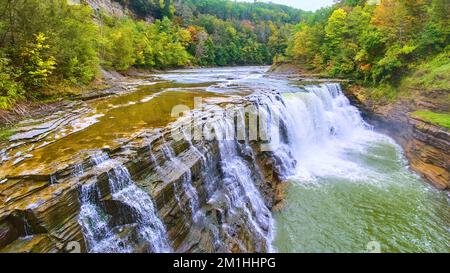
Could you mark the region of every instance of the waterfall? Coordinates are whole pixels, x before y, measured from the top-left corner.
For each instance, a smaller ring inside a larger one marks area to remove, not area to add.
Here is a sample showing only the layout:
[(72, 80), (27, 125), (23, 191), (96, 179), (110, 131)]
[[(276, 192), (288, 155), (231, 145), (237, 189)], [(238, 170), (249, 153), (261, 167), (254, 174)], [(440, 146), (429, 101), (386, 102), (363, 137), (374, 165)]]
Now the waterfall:
[(167, 237), (165, 227), (157, 215), (152, 201), (149, 195), (135, 185), (127, 169), (123, 165), (119, 165), (108, 173), (111, 190), (114, 199), (122, 202), (132, 208), (137, 219), (139, 234), (146, 241), (150, 243), (151, 250), (156, 253), (169, 252), (171, 251)]
[(164, 154), (168, 160), (172, 163), (174, 167), (184, 172), (183, 175), (183, 179), (182, 188), (184, 192), (187, 196), (189, 200), (189, 203), (193, 219), (196, 220), (196, 215), (199, 211), (200, 207), (199, 202), (199, 198), (198, 193), (192, 182), (192, 176), (191, 169), (178, 159), (175, 154), (171, 146), (165, 145), (163, 149)]
[[(317, 155), (313, 152), (318, 149), (322, 150), (326, 149), (333, 138), (346, 140), (360, 130), (366, 130), (367, 127), (356, 108), (352, 106), (341, 90), (339, 84), (325, 84), (316, 86), (309, 86), (304, 89), (277, 94), (268, 94), (259, 97), (256, 103), (261, 114), (265, 116), (267, 123), (266, 134), (272, 137), (271, 142), (272, 148), (269, 152), (274, 160), (276, 169), (282, 178), (286, 179), (293, 176), (304, 175), (305, 170), (315, 172), (305, 163), (309, 158)], [(221, 202), (224, 195), (231, 216), (227, 215), (221, 217), (231, 219), (233, 215), (237, 215), (243, 210), (252, 231), (259, 241), (266, 241), (269, 251), (273, 251), (270, 247), (273, 235), (273, 222), (271, 213), (255, 183), (257, 172), (257, 164), (252, 156), (252, 151), (246, 134), (244, 140), (236, 141), (236, 129), (245, 128), (245, 124), (238, 124), (246, 121), (243, 111), (238, 111), (236, 116), (227, 116), (215, 122), (213, 131), (218, 142), (221, 161), (221, 169), (223, 177), (220, 178), (222, 185), (209, 202)], [(222, 227), (230, 236), (236, 233), (231, 224), (225, 221)], [(212, 139), (207, 134), (206, 139)], [(310, 172), (309, 177), (314, 174)]]
[(120, 240), (111, 230), (108, 224), (110, 220), (110, 216), (106, 214), (98, 204), (98, 190), (95, 182), (87, 185), (82, 186), (80, 195), (81, 207), (79, 221), (82, 227), (88, 250), (94, 253), (106, 252), (106, 251), (118, 253), (131, 252), (131, 249), (126, 248), (124, 244)]
[[(243, 211), (256, 237), (256, 242), (264, 242), (268, 251), (271, 251), (271, 240), (273, 224), (271, 214), (255, 184), (251, 168), (241, 155), (244, 152), (236, 140), (229, 138), (235, 128), (233, 122), (234, 118), (225, 118), (216, 122), (214, 126), (214, 130), (219, 143), (219, 147), (221, 160), (221, 167), (223, 175), (221, 192), (215, 198), (219, 198), (224, 195), (232, 217)], [(230, 223), (226, 223), (222, 228), (230, 234), (236, 234), (235, 230), (229, 230), (231, 227)]]
[[(170, 143), (163, 144), (160, 151), (170, 167), (182, 173), (181, 183), (174, 183), (175, 197), (178, 203), (182, 203), (181, 197), (183, 193), (187, 198), (193, 224), (211, 231), (214, 239), (214, 245), (217, 250), (227, 250), (226, 237), (236, 240), (242, 250), (246, 249), (245, 243), (239, 241), (237, 234), (241, 225), (246, 225), (249, 229), (256, 249), (272, 251), (272, 242), (274, 230), (272, 215), (256, 182), (263, 180), (255, 155), (254, 147), (250, 143), (248, 132), (239, 130), (246, 127), (246, 118), (244, 110), (239, 109), (231, 114), (224, 111), (224, 117), (212, 121), (205, 132), (205, 140), (217, 141), (218, 155), (220, 159), (219, 170), (212, 164), (214, 155), (204, 146), (198, 147), (185, 135), (189, 150), (201, 159), (202, 187), (206, 194), (207, 204), (218, 209), (220, 216), (219, 225), (215, 225), (203, 210), (200, 198), (194, 183), (191, 167), (184, 163), (182, 155), (177, 157)], [(337, 84), (325, 84), (297, 89), (278, 94), (268, 93), (257, 97), (253, 102), (264, 118), (258, 121), (264, 135), (270, 136), (267, 153), (273, 160), (273, 167), (283, 180), (294, 176), (309, 179), (327, 168), (336, 168), (328, 155), (336, 149), (333, 139), (339, 139), (341, 144), (350, 141), (354, 134), (368, 129), (357, 109), (352, 106)], [(134, 240), (147, 242), (151, 252), (171, 252), (164, 225), (158, 217), (150, 196), (135, 185), (127, 169), (122, 164), (114, 164), (115, 167), (108, 172), (108, 177), (112, 198), (127, 207), (131, 213), (137, 233)], [(112, 217), (106, 213), (100, 200), (96, 182), (83, 186), (81, 191), (82, 211), (79, 216), (90, 252), (133, 252), (136, 243), (125, 241), (116, 227), (111, 227)], [(98, 153), (91, 157), (91, 162), (97, 166), (111, 161), (106, 153)], [(149, 159), (155, 164), (155, 171), (163, 177), (167, 177), (167, 170), (160, 165), (152, 152)], [(184, 213), (182, 221), (190, 222), (188, 213)], [(188, 210), (182, 206), (182, 211)]]
[(295, 176), (307, 179), (313, 179), (314, 175), (325, 172), (326, 169), (333, 168), (337, 162), (333, 162), (333, 155), (339, 148), (333, 140), (338, 139), (340, 144), (350, 143), (352, 138), (360, 133), (366, 132), (369, 127), (363, 120), (357, 108), (351, 105), (349, 100), (343, 93), (339, 84), (322, 84), (324, 85), (307, 86), (303, 89), (281, 93), (282, 96), (268, 95), (259, 99), (260, 110), (267, 109), (265, 114), (279, 119), (279, 125), (271, 123), (271, 135), (281, 134), (280, 138), (273, 150), (273, 156), (276, 162), (276, 167), (284, 179)]
[(109, 160), (109, 157), (107, 153), (103, 152), (97, 152), (91, 156), (91, 161), (95, 167)]
[[(306, 88), (306, 92), (293, 93), (285, 95), (286, 110), (292, 118), (287, 121), (289, 127), (291, 131), (292, 140), (290, 143), (290, 149), (298, 163), (295, 172), (297, 176), (306, 180), (314, 180), (314, 177), (336, 172), (337, 171), (344, 172), (351, 163), (340, 157), (342, 149), (345, 149), (345, 145), (354, 145), (353, 137), (367, 133), (368, 126), (363, 120), (357, 108), (353, 107), (343, 93), (338, 84), (326, 84), (318, 86), (310, 86)], [(293, 122), (295, 117), (296, 122)]]
[[(132, 217), (137, 231), (136, 240), (145, 242), (148, 246), (147, 251), (159, 253), (170, 252), (171, 248), (168, 241), (165, 227), (158, 217), (152, 201), (149, 195), (135, 185), (127, 169), (122, 164), (115, 164), (116, 166), (108, 172), (109, 187), (113, 200), (118, 201), (129, 208), (128, 212), (131, 211), (133, 215), (119, 215), (118, 217), (128, 218)], [(96, 253), (125, 253), (134, 252), (133, 242), (128, 242), (124, 236), (120, 236), (119, 233), (123, 232), (125, 227), (111, 227), (112, 216), (107, 213), (100, 200), (100, 191), (95, 181), (81, 186), (80, 195), (81, 209), (79, 219), (87, 245), (88, 251)], [(99, 153), (91, 156), (91, 161), (97, 166), (107, 161), (111, 161), (106, 153)]]
[(296, 160), (292, 154), (292, 141), (294, 141), (294, 137), (290, 126), (291, 126), (297, 122), (296, 117), (290, 114), (283, 97), (272, 94), (269, 94), (258, 99), (258, 108), (261, 115), (268, 117), (266, 123), (260, 130), (270, 138), (270, 144), (268, 145), (272, 154), (271, 155), (275, 162), (274, 166), (281, 178), (285, 180), (288, 177), (295, 174)]

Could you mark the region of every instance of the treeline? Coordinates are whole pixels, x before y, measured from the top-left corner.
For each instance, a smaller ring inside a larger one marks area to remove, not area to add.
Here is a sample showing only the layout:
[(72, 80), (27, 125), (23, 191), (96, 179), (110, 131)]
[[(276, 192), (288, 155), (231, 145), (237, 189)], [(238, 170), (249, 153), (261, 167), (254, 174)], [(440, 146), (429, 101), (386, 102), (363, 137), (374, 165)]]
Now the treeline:
[(287, 47), (287, 43), (292, 26), (311, 13), (281, 5), (260, 3), (243, 3), (226, 0), (166, 0), (162, 1), (156, 0), (114, 0), (123, 4), (145, 18), (151, 17), (155, 19), (160, 19), (164, 17), (171, 18), (173, 22), (189, 30), (191, 35), (192, 41), (186, 49), (193, 58), (193, 64), (213, 66), (252, 64), (271, 64), (275, 56), (283, 54)]
[(297, 23), (305, 17), (311, 14), (311, 12), (302, 11), (288, 6), (271, 3), (270, 4), (261, 2), (252, 3), (240, 2), (235, 2), (227, 0), (179, 0), (174, 3), (176, 10), (176, 14), (184, 18), (195, 17), (201, 14), (206, 14), (213, 15), (223, 20), (247, 20), (256, 23), (266, 21), (270, 21), (276, 24), (293, 24)]
[(276, 55), (284, 53), (290, 33), (290, 26), (286, 25), (279, 27), (270, 21), (260, 23), (255, 25), (248, 21), (225, 21), (211, 15), (201, 15), (200, 17), (189, 20), (189, 26), (194, 42), (189, 49), (200, 65), (217, 65), (221, 66), (225, 65), (262, 64), (271, 64)]
[(383, 0), (379, 1), (351, 0), (341, 1), (331, 8), (322, 9), (307, 20), (297, 25), (295, 33), (289, 45), (287, 53), (288, 58), (304, 64), (313, 70), (323, 71), (332, 76), (339, 76), (353, 78), (370, 85), (397, 85), (406, 74), (418, 66), (425, 60), (438, 66), (449, 65), (449, 16), (450, 12), (448, 0)]
[(199, 65), (216, 65), (271, 64), (274, 58), (283, 55), (287, 48), (293, 25), (313, 14), (283, 5), (260, 3), (250, 3), (222, 0), (175, 0), (174, 5), (176, 9), (175, 14), (175, 19), (180, 21), (191, 29), (196, 43), (189, 48), (190, 52), (198, 61)]
[(0, 108), (8, 108), (22, 98), (33, 98), (45, 96), (52, 92), (59, 93), (68, 88), (85, 86), (98, 76), (100, 67), (113, 70), (125, 71), (131, 67), (144, 68), (166, 68), (193, 65), (213, 66), (218, 65), (253, 64), (270, 64), (275, 56), (280, 55), (287, 49), (291, 23), (297, 23), (302, 13), (297, 10), (276, 5), (273, 9), (267, 4), (250, 5), (220, 0), (207, 1), (193, 0), (114, 0), (133, 12), (131, 17), (115, 18), (101, 11), (94, 12), (87, 2), (82, 0), (80, 5), (71, 4), (66, 0), (43, 1), (39, 0), (0, 0)]

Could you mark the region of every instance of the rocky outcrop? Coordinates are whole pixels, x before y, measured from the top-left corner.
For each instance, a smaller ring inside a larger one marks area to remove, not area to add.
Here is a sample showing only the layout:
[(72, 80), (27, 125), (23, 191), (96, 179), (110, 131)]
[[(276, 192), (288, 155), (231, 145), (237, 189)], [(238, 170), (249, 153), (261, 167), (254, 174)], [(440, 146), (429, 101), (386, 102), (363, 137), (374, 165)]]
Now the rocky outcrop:
[(123, 17), (127, 16), (130, 17), (143, 19), (150, 23), (155, 21), (154, 17), (149, 16), (143, 17), (135, 12), (133, 10), (132, 5), (128, 1), (108, 0), (70, 0), (71, 2), (76, 4), (85, 3), (91, 6), (91, 7), (99, 17), (102, 13), (110, 16), (117, 17)]
[[(185, 121), (181, 120), (162, 130), (144, 130), (122, 145), (102, 152), (108, 160), (108, 164), (98, 164), (93, 158), (99, 151), (84, 152), (73, 163), (61, 162), (61, 168), (55, 168), (54, 174), (9, 176), (0, 182), (0, 252), (87, 252), (89, 248), (84, 228), (80, 220), (80, 214), (83, 205), (82, 190), (85, 185), (92, 185), (95, 189), (95, 205), (101, 209), (107, 219), (108, 228), (116, 233), (123, 242), (128, 242), (133, 248), (133, 252), (151, 252), (148, 242), (139, 241), (138, 220), (133, 207), (120, 199), (114, 197), (114, 190), (110, 182), (112, 172), (120, 165), (128, 170), (134, 183), (152, 199), (158, 215), (165, 226), (171, 249), (176, 252), (266, 252), (269, 248), (268, 241), (261, 237), (270, 237), (271, 227), (262, 225), (260, 230), (255, 228), (253, 218), (257, 213), (251, 209), (246, 209), (252, 201), (245, 196), (238, 200), (228, 200), (222, 196), (214, 194), (224, 186), (224, 172), (221, 166), (225, 159), (220, 153), (218, 140), (200, 140), (192, 142), (188, 139), (175, 137), (171, 128), (182, 127)], [(276, 210), (282, 206), (283, 194), (283, 179), (276, 167), (276, 159), (273, 154), (259, 150), (257, 142), (236, 142), (237, 152), (251, 168), (250, 176), (261, 194), (268, 209)], [(200, 120), (205, 125), (215, 120), (206, 113)], [(192, 196), (186, 187), (192, 184), (197, 196)], [(244, 202), (244, 207), (233, 207), (231, 202)], [(242, 100), (234, 104), (253, 103), (250, 101)]]
[(410, 161), (412, 169), (423, 175), (427, 180), (431, 182), (439, 189), (450, 189), (450, 160), (449, 156), (450, 146), (450, 132), (446, 129), (416, 118), (410, 117), (409, 120), (409, 124), (412, 128), (412, 135), (407, 141), (405, 148), (406, 153)]
[(101, 12), (99, 11), (105, 12), (110, 15), (117, 16), (125, 16), (127, 13), (126, 9), (118, 2), (111, 0), (78, 0), (80, 1), (84, 1), (92, 7), (96, 12)]
[(450, 133), (448, 129), (443, 127), (437, 126), (409, 114), (419, 109), (429, 109), (435, 111), (448, 111), (449, 107), (449, 100), (443, 100), (438, 98), (445, 97), (445, 92), (439, 91), (431, 92), (425, 97), (418, 95), (411, 99), (400, 99), (392, 103), (381, 103), (372, 101), (365, 94), (363, 88), (355, 85), (349, 85), (345, 90), (347, 95), (352, 101), (356, 105), (363, 111), (365, 119), (374, 126), (378, 130), (391, 136), (402, 146), (409, 161), (411, 168), (440, 190), (450, 190), (450, 160), (449, 156), (450, 146)]

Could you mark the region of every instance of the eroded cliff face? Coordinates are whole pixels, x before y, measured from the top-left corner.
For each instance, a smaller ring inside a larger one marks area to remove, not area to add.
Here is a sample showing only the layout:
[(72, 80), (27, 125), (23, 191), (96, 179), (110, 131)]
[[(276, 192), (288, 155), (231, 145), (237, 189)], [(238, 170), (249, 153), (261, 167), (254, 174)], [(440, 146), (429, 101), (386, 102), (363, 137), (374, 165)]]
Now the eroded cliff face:
[(98, 12), (103, 11), (101, 12), (105, 12), (110, 15), (119, 16), (125, 16), (128, 12), (121, 4), (115, 1), (109, 0), (71, 0), (76, 3), (76, 2), (80, 3), (84, 1), (91, 6), (94, 11)]
[(402, 146), (409, 161), (411, 168), (436, 187), (442, 190), (450, 190), (450, 133), (448, 129), (443, 127), (437, 126), (410, 114), (419, 109), (428, 109), (434, 111), (448, 111), (449, 107), (449, 101), (445, 99), (445, 94), (449, 91), (439, 91), (429, 92), (427, 96), (415, 95), (413, 99), (401, 99), (394, 103), (388, 103), (382, 104), (374, 102), (365, 96), (360, 87), (351, 84), (346, 90), (347, 95), (364, 113), (366, 120), (376, 127), (375, 128), (392, 137)]
[[(173, 133), (173, 128), (182, 127), (186, 120), (180, 120), (163, 130), (145, 130), (118, 146), (102, 151), (88, 151), (70, 164), (65, 163), (52, 174), (30, 175), (7, 177), (0, 182), (0, 252), (7, 252), (97, 252), (270, 252), (270, 239), (272, 235), (271, 209), (275, 210), (282, 205), (284, 185), (279, 164), (274, 154), (261, 151), (258, 142), (242, 141), (192, 140)], [(223, 130), (227, 125), (207, 113), (200, 119), (202, 127), (214, 124), (212, 131)], [(237, 100), (234, 105), (253, 102)]]

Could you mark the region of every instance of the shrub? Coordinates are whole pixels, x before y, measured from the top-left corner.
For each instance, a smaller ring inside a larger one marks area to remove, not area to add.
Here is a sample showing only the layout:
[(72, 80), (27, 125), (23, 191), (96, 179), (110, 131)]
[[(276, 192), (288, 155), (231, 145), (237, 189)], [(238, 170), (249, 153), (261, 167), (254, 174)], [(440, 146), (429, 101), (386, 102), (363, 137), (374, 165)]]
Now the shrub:
[(7, 109), (12, 105), (19, 99), (23, 97), (24, 90), (21, 83), (16, 80), (19, 74), (10, 64), (10, 60), (6, 58), (0, 57), (0, 109)]

